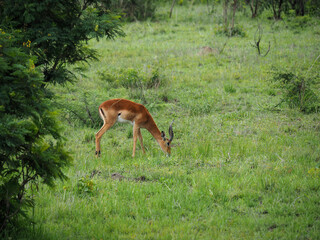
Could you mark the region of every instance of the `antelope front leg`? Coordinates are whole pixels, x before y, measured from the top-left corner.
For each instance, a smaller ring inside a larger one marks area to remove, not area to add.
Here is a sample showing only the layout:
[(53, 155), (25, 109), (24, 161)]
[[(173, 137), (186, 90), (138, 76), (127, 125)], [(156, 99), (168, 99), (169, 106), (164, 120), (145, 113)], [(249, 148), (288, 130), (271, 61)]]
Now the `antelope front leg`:
[(132, 157), (135, 157), (136, 144), (137, 140), (138, 134), (139, 129), (136, 124), (134, 124), (133, 131), (133, 152)]
[(96, 151), (95, 153), (96, 157), (100, 157), (101, 152), (100, 147), (100, 141), (102, 136), (107, 130), (111, 128), (114, 123), (108, 124), (110, 123), (104, 123), (104, 124), (100, 130), (96, 133), (95, 138), (96, 147)]
[(143, 140), (142, 135), (139, 127), (138, 132), (138, 136), (141, 146), (143, 152), (145, 155), (145, 150), (143, 144)]

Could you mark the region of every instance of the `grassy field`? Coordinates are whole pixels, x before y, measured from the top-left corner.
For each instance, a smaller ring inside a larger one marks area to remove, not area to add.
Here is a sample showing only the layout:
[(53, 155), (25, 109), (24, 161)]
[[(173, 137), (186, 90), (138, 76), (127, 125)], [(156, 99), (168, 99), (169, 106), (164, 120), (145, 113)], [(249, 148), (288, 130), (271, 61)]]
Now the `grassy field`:
[[(68, 141), (67, 147), (74, 157), (73, 166), (65, 170), (69, 178), (67, 182), (58, 182), (54, 190), (41, 185), (35, 195), (36, 205), (33, 215), (36, 224), (33, 231), (20, 237), (28, 239), (320, 239), (320, 113), (305, 114), (283, 103), (277, 106), (283, 97), (282, 92), (270, 81), (272, 68), (287, 68), (304, 71), (312, 66), (312, 71), (319, 71), (319, 62), (314, 62), (320, 53), (320, 27), (318, 19), (312, 19), (300, 28), (291, 28), (290, 22), (267, 20), (268, 13), (263, 13), (260, 19), (251, 20), (249, 13), (239, 12), (236, 21), (247, 36), (228, 38), (219, 32), (222, 19), (221, 8), (209, 16), (205, 5), (194, 6), (176, 6), (171, 19), (167, 19), (168, 6), (158, 8), (156, 21), (128, 23), (124, 25), (125, 37), (110, 41), (90, 42), (90, 46), (96, 48), (100, 54), (99, 60), (81, 68), (76, 84), (53, 88), (59, 98), (56, 103), (63, 107), (60, 114)], [(102, 125), (97, 112), (100, 103), (110, 98), (125, 98), (145, 104), (161, 130), (168, 132), (169, 123), (175, 118), (173, 127), (175, 135), (171, 157), (165, 157), (149, 132), (141, 130), (147, 152), (144, 156), (138, 144), (136, 157), (132, 159), (132, 126), (117, 124), (102, 137), (102, 158), (95, 158), (94, 135)], [(269, 40), (272, 48), (266, 57), (257, 56), (257, 51), (252, 45), (254, 35), (259, 24), (263, 27), (262, 52), (266, 52)], [(84, 124), (89, 110), (92, 116), (91, 122)], [(213, 51), (204, 53), (203, 46), (209, 46)]]

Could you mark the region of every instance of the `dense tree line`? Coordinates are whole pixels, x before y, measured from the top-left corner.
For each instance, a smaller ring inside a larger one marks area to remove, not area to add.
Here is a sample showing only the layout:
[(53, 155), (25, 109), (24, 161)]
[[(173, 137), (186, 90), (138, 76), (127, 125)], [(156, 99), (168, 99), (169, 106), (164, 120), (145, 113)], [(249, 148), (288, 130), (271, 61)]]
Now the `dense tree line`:
[(238, 5), (244, 4), (248, 6), (251, 12), (251, 17), (254, 18), (258, 16), (264, 9), (268, 9), (272, 10), (274, 19), (277, 20), (281, 19), (281, 13), (286, 12), (290, 10), (294, 10), (297, 16), (304, 16), (305, 14), (316, 15), (320, 15), (320, 6), (316, 0), (243, 0), (222, 0), (225, 6), (230, 4), (234, 5)]

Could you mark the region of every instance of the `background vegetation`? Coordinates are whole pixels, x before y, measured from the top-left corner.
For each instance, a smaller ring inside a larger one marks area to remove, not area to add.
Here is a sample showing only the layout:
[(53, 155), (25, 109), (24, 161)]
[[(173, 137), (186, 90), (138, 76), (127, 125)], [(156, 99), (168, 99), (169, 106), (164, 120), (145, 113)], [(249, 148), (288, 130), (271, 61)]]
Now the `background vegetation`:
[[(320, 226), (319, 213), (320, 142), (319, 85), (320, 24), (314, 8), (306, 8), (302, 17), (287, 2), (280, 16), (282, 20), (275, 21), (273, 9), (264, 5), (253, 19), (250, 6), (239, 1), (233, 17), (234, 0), (227, 3), (208, 2), (193, 4), (187, 1), (177, 1), (169, 18), (171, 3), (158, 3), (152, 20), (128, 22), (123, 27), (126, 36), (113, 40), (89, 40), (89, 47), (96, 49), (100, 55), (97, 61), (91, 61), (89, 65), (84, 64), (68, 65), (66, 69), (75, 75), (77, 80), (74, 84), (67, 82), (63, 85), (49, 85), (47, 89), (54, 93), (51, 104), (58, 107), (60, 120), (64, 126), (63, 136), (68, 140), (64, 147), (72, 153), (73, 165), (63, 172), (70, 180), (57, 182), (54, 189), (42, 184), (32, 192), (36, 206), (29, 211), (29, 215), (36, 224), (24, 225), (22, 230), (5, 233), (4, 237), (35, 239), (260, 239), (318, 239)], [(97, 112), (97, 106), (105, 100), (118, 97), (126, 98), (142, 103), (148, 108), (161, 130), (166, 130), (174, 117), (175, 146), (170, 158), (165, 157), (147, 131), (142, 131), (147, 152), (138, 151), (135, 158), (131, 158), (132, 144), (132, 126), (116, 124), (102, 139), (102, 158), (94, 158), (94, 134), (102, 124)], [(257, 50), (258, 40), (261, 55)], [(225, 16), (225, 5), (229, 9)]]

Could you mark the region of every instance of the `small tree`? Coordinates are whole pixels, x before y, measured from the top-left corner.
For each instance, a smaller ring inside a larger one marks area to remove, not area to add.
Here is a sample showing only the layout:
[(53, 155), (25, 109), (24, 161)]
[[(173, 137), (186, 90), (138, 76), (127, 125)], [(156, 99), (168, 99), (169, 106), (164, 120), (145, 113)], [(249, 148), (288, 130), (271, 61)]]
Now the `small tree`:
[(259, 25), (255, 33), (254, 38), (254, 44), (253, 42), (252, 46), (257, 49), (258, 53), (259, 56), (263, 56), (264, 57), (269, 53), (271, 45), (270, 44), (270, 40), (269, 42), (269, 46), (267, 51), (263, 54), (261, 52), (260, 45), (262, 38), (263, 34), (263, 30), (261, 26), (262, 25)]
[[(239, 27), (238, 30), (235, 26), (235, 15), (240, 3), (240, 1), (238, 0), (224, 0), (223, 3), (223, 15), (224, 23), (223, 30), (229, 38), (230, 37), (236, 35), (245, 35), (241, 30)], [(232, 14), (231, 17), (230, 17), (228, 13), (229, 7)]]
[(283, 10), (283, 8), (285, 4), (286, 0), (269, 0), (271, 1), (266, 1), (266, 3), (267, 7), (271, 8), (273, 12), (274, 18), (276, 20), (280, 20), (281, 18), (281, 14)]
[(91, 59), (96, 59), (97, 52), (87, 47), (86, 43), (93, 38), (99, 39), (105, 36), (109, 38), (113, 38), (119, 35), (123, 35), (120, 25), (120, 16), (104, 11), (99, 7), (100, 1), (96, 0), (86, 0), (82, 1), (76, 0), (45, 0), (41, 1), (33, 0), (5, 0), (0, 3), (2, 6), (2, 10), (0, 10), (0, 25), (7, 30), (12, 29), (18, 29), (21, 33), (20, 44), (26, 43), (30, 42), (30, 47), (27, 49), (30, 54), (37, 56), (38, 60), (35, 67), (40, 66), (44, 75), (44, 81), (52, 83), (64, 83), (67, 81), (72, 81), (74, 76), (66, 67), (67, 64), (73, 64), (79, 62), (85, 62)]
[(51, 111), (48, 103), (48, 99), (42, 87), (44, 83), (41, 74), (35, 67), (35, 58), (26, 54), (18, 48), (14, 47), (15, 37), (1, 30), (0, 37), (0, 77), (1, 81), (0, 90), (0, 202), (0, 233), (6, 228), (8, 224), (14, 225), (18, 215), (24, 214), (24, 208), (33, 204), (31, 196), (26, 194), (26, 189), (30, 188), (32, 184), (36, 184), (40, 181), (51, 186), (55, 178), (65, 179), (66, 177), (61, 168), (70, 164), (70, 157), (63, 147), (64, 140), (59, 133), (60, 130), (55, 117), (55, 113)]
[(251, 17), (253, 18), (257, 17), (259, 8), (261, 4), (261, 0), (245, 0), (245, 2), (249, 5), (251, 12)]
[(85, 62), (91, 59), (95, 59), (97, 55), (96, 51), (87, 47), (86, 43), (93, 38), (99, 39), (103, 37), (112, 38), (124, 34), (120, 28), (120, 17), (100, 9), (98, 0), (22, 0), (5, 0), (0, 2), (0, 126), (0, 234), (9, 226), (15, 226), (17, 217), (24, 214), (25, 207), (33, 205), (32, 197), (27, 191), (32, 185), (42, 182), (51, 186), (55, 178), (66, 179), (62, 168), (70, 164), (70, 157), (64, 148), (64, 140), (60, 134), (60, 129), (57, 123), (54, 110), (50, 104), (50, 99), (54, 96), (45, 88), (49, 84), (62, 84), (73, 79), (73, 74), (66, 68), (67, 64), (73, 64), (79, 62)]
[[(301, 112), (308, 113), (319, 112), (320, 108), (320, 97), (318, 89), (319, 89), (320, 77), (318, 71), (309, 71), (312, 69), (313, 65), (306, 71), (304, 68), (303, 71), (297, 71), (297, 69), (290, 68), (278, 70), (274, 68), (272, 80), (276, 83), (276, 85), (280, 90), (282, 94), (282, 99), (281, 103), (286, 102), (290, 108), (298, 108)], [(314, 63), (316, 62), (319, 57), (318, 57)]]

